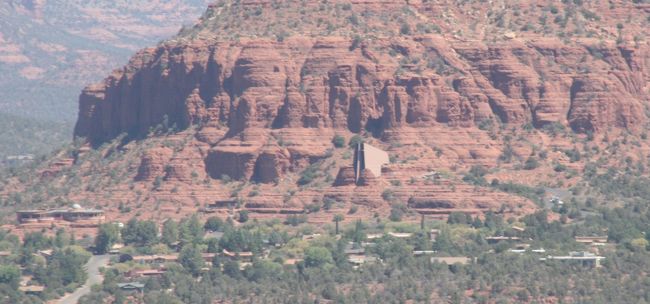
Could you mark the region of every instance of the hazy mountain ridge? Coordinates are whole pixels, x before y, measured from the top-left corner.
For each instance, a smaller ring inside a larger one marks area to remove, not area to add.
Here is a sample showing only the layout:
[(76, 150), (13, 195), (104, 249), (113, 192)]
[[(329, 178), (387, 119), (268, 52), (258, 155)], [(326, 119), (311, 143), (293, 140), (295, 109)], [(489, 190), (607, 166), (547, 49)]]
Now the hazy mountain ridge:
[[(69, 1), (13, 0), (0, 2), (0, 112), (26, 118), (25, 121), (38, 120), (62, 123), (60, 130), (44, 129), (44, 133), (50, 131), (56, 134), (71, 134), (71, 129), (77, 110), (76, 100), (82, 87), (99, 79), (107, 73), (123, 64), (134, 51), (144, 46), (154, 44), (160, 39), (175, 34), (185, 22), (191, 24), (201, 13), (209, 1)], [(40, 143), (34, 143), (35, 149), (28, 149), (27, 153), (44, 148)], [(29, 134), (15, 140), (30, 141)], [(0, 149), (0, 159), (9, 151)], [(10, 130), (10, 134), (19, 134), (23, 130)], [(0, 146), (7, 147), (10, 143), (1, 142)]]

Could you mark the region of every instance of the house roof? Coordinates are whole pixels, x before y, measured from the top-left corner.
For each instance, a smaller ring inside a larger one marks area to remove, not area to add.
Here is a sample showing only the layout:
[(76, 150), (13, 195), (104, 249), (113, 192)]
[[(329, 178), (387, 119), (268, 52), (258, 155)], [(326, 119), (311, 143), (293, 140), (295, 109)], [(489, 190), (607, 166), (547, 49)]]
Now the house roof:
[(522, 239), (518, 237), (497, 236), (492, 236), (494, 237), (487, 237), (484, 239), (489, 240), (500, 241), (505, 240), (507, 240), (518, 241)]
[(348, 262), (359, 265), (359, 264), (363, 264), (369, 262), (374, 262), (378, 261), (378, 258), (373, 256), (357, 255), (353, 255), (355, 256), (349, 256), (348, 258)]
[(287, 259), (284, 261), (284, 265), (294, 265), (303, 260), (301, 259)]
[(165, 273), (166, 271), (167, 270), (159, 269), (148, 269), (144, 270), (136, 270), (132, 272), (132, 275), (140, 275), (144, 276), (151, 275), (160, 275)]
[(414, 234), (410, 233), (402, 233), (394, 232), (390, 232), (387, 234), (393, 237), (400, 238), (408, 238), (412, 236)]
[(432, 257), (430, 262), (435, 262), (449, 264), (449, 265), (458, 263), (461, 264), (466, 264), (470, 263), (471, 259), (472, 258), (466, 257)]
[(607, 243), (608, 241), (608, 236), (576, 236), (575, 239), (576, 242), (583, 243), (596, 243), (594, 242)]
[(36, 285), (31, 285), (27, 286), (20, 286), (19, 289), (20, 291), (25, 292), (42, 292), (46, 289), (45, 288), (44, 286)]
[(225, 249), (223, 249), (223, 253), (225, 256), (234, 257), (238, 256), (241, 257), (252, 257), (254, 253), (250, 252), (232, 252), (228, 251)]
[(178, 257), (177, 255), (173, 255), (169, 254), (171, 255), (150, 255), (134, 256), (132, 257), (134, 261), (153, 261), (158, 260), (171, 261), (175, 261), (179, 258)]
[(344, 250), (344, 253), (348, 255), (355, 254), (363, 254), (365, 253), (365, 249), (363, 248), (359, 248), (353, 249), (355, 248), (352, 248)]
[(126, 283), (118, 283), (117, 286), (121, 289), (141, 289), (145, 287), (145, 284), (138, 282), (130, 282)]

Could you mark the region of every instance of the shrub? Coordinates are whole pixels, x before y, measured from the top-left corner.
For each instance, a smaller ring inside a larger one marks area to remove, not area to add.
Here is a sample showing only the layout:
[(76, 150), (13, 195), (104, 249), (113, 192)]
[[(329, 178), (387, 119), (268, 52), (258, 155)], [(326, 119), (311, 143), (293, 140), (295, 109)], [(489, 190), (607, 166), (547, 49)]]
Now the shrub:
[(335, 135), (332, 140), (333, 145), (337, 148), (341, 148), (345, 146), (345, 139), (343, 136), (339, 135)]
[(319, 267), (324, 265), (333, 263), (333, 259), (331, 253), (327, 248), (323, 247), (310, 247), (305, 250), (305, 256), (304, 260), (306, 266), (311, 267)]
[(499, 160), (500, 160), (506, 163), (510, 163), (511, 162), (513, 157), (514, 157), (514, 150), (510, 144), (508, 142), (505, 147), (502, 154), (499, 156)]
[(359, 135), (355, 135), (351, 137), (349, 141), (349, 147), (354, 148), (359, 144), (362, 143), (364, 143), (364, 139), (360, 136)]
[(285, 223), (292, 226), (297, 226), (308, 221), (306, 215), (288, 215), (286, 219)]
[(484, 185), (488, 183), (485, 179), (485, 175), (488, 173), (487, 169), (479, 165), (476, 165), (472, 166), (469, 172), (463, 177), (463, 181), (476, 185)]
[(301, 177), (299, 178), (298, 183), (300, 185), (306, 185), (310, 183), (316, 178), (317, 178), (319, 174), (318, 171), (318, 166), (314, 165), (311, 165), (301, 173)]
[(244, 223), (248, 221), (249, 217), (249, 212), (246, 210), (241, 210), (240, 212), (239, 210), (239, 215), (238, 220), (240, 223)]
[(329, 197), (325, 197), (323, 201), (323, 209), (327, 210), (331, 209), (331, 208), (336, 202), (335, 200)]
[(405, 212), (404, 211), (402, 207), (396, 205), (392, 207), (390, 212), (389, 219), (392, 221), (397, 222), (401, 221), (403, 216)]
[(570, 161), (571, 162), (576, 162), (581, 160), (581, 155), (579, 151), (575, 148), (571, 149), (573, 150), (568, 150), (562, 151), (569, 157)]
[(316, 203), (311, 203), (313, 204), (308, 204), (305, 206), (305, 210), (310, 213), (320, 212), (321, 206), (320, 205)]
[(409, 25), (407, 23), (403, 23), (400, 28), (400, 33), (403, 35), (409, 35), (411, 33), (411, 29)]
[(154, 189), (159, 189), (161, 187), (163, 179), (162, 176), (157, 176), (154, 180), (153, 185)]
[(215, 216), (214, 216), (207, 219), (204, 225), (204, 229), (206, 230), (215, 231), (219, 231), (224, 225), (224, 221), (219, 218)]
[(393, 199), (394, 197), (394, 193), (391, 189), (387, 189), (383, 191), (381, 196), (385, 201), (389, 201)]
[(537, 168), (538, 166), (539, 168), (539, 163), (537, 159), (536, 158), (531, 156), (526, 161), (524, 165), (524, 169), (527, 170), (532, 170)]
[(358, 206), (354, 205), (352, 206), (351, 206), (348, 212), (348, 214), (355, 214), (358, 210)]

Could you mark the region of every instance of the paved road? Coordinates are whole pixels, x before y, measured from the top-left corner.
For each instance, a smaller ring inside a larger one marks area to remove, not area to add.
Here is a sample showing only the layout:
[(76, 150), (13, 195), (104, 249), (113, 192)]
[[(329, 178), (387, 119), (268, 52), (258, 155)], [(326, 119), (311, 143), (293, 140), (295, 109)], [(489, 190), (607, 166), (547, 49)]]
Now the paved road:
[(103, 281), (103, 277), (99, 270), (101, 267), (105, 267), (108, 263), (110, 259), (110, 255), (94, 255), (90, 259), (84, 267), (88, 275), (88, 278), (84, 285), (79, 288), (72, 293), (64, 297), (58, 301), (58, 304), (76, 304), (81, 297), (91, 292), (91, 285), (99, 284)]

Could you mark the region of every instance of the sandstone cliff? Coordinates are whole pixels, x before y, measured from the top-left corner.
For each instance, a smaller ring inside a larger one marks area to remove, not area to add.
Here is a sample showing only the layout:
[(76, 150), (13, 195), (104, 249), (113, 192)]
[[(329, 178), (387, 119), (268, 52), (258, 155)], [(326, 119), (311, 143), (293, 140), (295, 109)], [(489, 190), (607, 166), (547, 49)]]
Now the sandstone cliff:
[[(316, 198), (328, 197), (374, 207), (384, 204), (379, 194), (390, 185), (400, 185), (393, 194), (404, 201), (413, 198), (417, 202), (442, 202), (449, 207), (487, 210), (506, 203), (528, 209), (529, 203), (450, 182), (421, 182), (421, 176), (443, 167), (455, 171), (476, 164), (495, 168), (502, 161), (534, 155), (539, 147), (571, 147), (571, 140), (555, 142), (538, 130), (565, 128), (579, 134), (642, 133), (646, 126), (650, 76), (650, 49), (644, 39), (635, 36), (648, 21), (631, 12), (647, 12), (648, 6), (618, 2), (603, 19), (596, 14), (603, 4), (562, 3), (563, 16), (553, 2), (525, 5), (474, 3), (399, 1), (336, 1), (332, 3), (306, 2), (304, 7), (292, 1), (242, 1), (237, 4), (223, 1), (211, 6), (196, 26), (157, 46), (139, 51), (124, 68), (117, 70), (100, 84), (88, 86), (81, 94), (75, 136), (85, 137), (96, 147), (125, 133), (132, 138), (155, 137), (171, 128), (192, 134), (192, 139), (177, 153), (159, 149), (144, 153), (136, 179), (144, 182), (161, 175), (168, 181), (186, 182), (206, 176), (208, 182), (223, 178), (272, 184), (284, 182), (310, 166), (333, 158), (332, 137), (336, 134), (363, 134), (391, 153), (395, 160), (381, 177), (368, 176), (357, 189), (347, 181), (349, 160), (329, 166), (319, 190), (305, 189), (291, 198), (268, 194), (251, 200), (251, 206), (294, 208)], [(556, 14), (555, 21), (528, 26), (525, 21)], [(617, 25), (628, 12), (633, 17), (623, 26)]]

